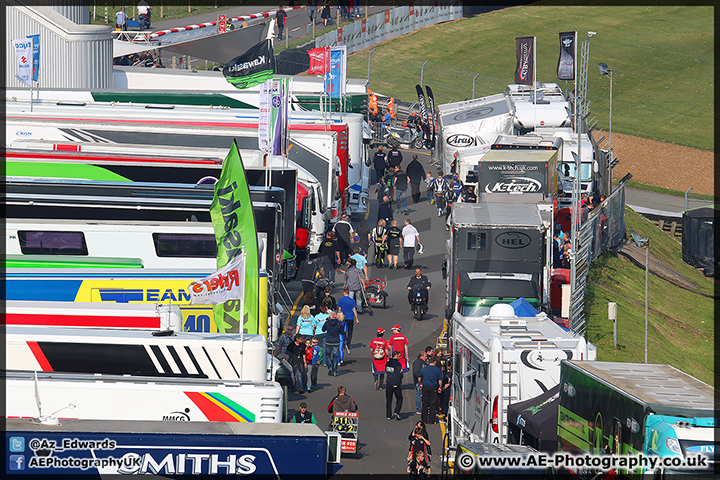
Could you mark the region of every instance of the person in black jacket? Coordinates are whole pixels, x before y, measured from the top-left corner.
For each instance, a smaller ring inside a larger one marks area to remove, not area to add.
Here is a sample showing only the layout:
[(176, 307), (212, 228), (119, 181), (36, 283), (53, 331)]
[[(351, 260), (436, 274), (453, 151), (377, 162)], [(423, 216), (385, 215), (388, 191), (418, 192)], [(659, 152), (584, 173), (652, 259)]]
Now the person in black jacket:
[(383, 177), (385, 173), (385, 170), (387, 165), (382, 145), (379, 145), (377, 151), (374, 155), (373, 160), (373, 165), (375, 172), (376, 178), (374, 183), (381, 183)]
[(422, 407), (421, 402), (421, 390), (419, 386), (419, 382), (418, 375), (420, 371), (427, 363), (427, 355), (433, 351), (433, 347), (426, 347), (425, 350), (421, 351), (416, 359), (412, 365), (413, 381), (416, 391), (416, 414), (420, 416)]
[(332, 376), (337, 376), (337, 372), (339, 361), (340, 336), (343, 332), (343, 324), (337, 317), (337, 312), (333, 310), (334, 311), (330, 311), (329, 318), (322, 327), (322, 332), (327, 332), (326, 342), (327, 349), (325, 353), (328, 357), (330, 362), (329, 375)]
[(403, 159), (402, 153), (398, 149), (398, 145), (393, 145), (388, 153), (386, 158), (388, 166), (393, 168), (396, 167), (400, 167)]
[[(400, 351), (394, 351), (392, 358), (386, 363), (386, 409), (387, 419), (390, 420), (393, 418), (400, 420), (399, 413), (402, 407), (403, 402), (402, 387), (402, 378), (403, 380), (402, 366), (399, 360), (401, 353)], [(396, 401), (394, 413), (392, 407), (392, 398), (394, 394)]]
[(413, 292), (415, 289), (424, 290), (428, 293), (427, 294), (426, 300), (429, 301), (429, 291), (431, 287), (431, 284), (427, 276), (422, 274), (422, 270), (417, 266), (415, 269), (415, 274), (410, 279), (407, 286), (408, 290), (408, 298), (409, 304), (412, 304)]
[(406, 169), (406, 172), (410, 180), (411, 192), (413, 203), (418, 203), (420, 199), (420, 185), (426, 174), (424, 168), (418, 159), (418, 155), (413, 155), (412, 160), (408, 165)]
[(380, 220), (384, 220), (386, 224), (390, 224), (393, 219), (393, 213), (392, 208), (389, 201), (389, 197), (387, 195), (382, 198), (382, 202), (378, 205), (378, 223)]

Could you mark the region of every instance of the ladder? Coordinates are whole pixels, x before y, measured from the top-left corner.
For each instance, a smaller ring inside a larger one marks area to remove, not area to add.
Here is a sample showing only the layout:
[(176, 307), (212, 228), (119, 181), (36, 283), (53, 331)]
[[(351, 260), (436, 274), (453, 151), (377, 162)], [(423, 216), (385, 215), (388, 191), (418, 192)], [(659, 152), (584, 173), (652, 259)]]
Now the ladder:
[[(502, 392), (504, 401), (502, 406), (503, 420), (501, 427), (504, 430), (501, 436), (503, 444), (507, 439), (507, 408), (508, 404), (513, 403), (519, 399), (519, 382), (517, 365), (517, 361), (509, 361), (503, 360), (502, 363), (503, 367), (502, 374)], [(513, 379), (513, 375), (515, 375), (514, 382)], [(515, 389), (514, 394), (513, 393), (513, 388)]]

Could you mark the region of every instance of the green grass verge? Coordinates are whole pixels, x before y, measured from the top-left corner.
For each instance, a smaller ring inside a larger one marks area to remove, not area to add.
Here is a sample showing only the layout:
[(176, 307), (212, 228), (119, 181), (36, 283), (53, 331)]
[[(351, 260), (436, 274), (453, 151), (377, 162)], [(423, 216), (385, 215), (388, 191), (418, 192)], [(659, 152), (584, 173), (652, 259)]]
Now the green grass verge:
[[(416, 99), (414, 86), (420, 82), (422, 64), (426, 61), (423, 82), (433, 88), (437, 104), (471, 98), (475, 79), (475, 97), (499, 93), (514, 80), (515, 60), (515, 37), (535, 35), (537, 39), (537, 80), (544, 82), (557, 82), (565, 89), (567, 83), (558, 81), (556, 71), (559, 52), (559, 32), (577, 29), (580, 40), (586, 40), (588, 31), (598, 32), (590, 40), (587, 91), (591, 112), (600, 127), (607, 130), (609, 122), (609, 78), (599, 74), (597, 63), (605, 61), (613, 70), (613, 131), (714, 151), (714, 9), (709, 6), (595, 6), (549, 5), (541, 2), (534, 5), (510, 8), (427, 28), (377, 46), (371, 58), (370, 85), (371, 90), (410, 102)], [(350, 55), (348, 62), (348, 75), (352, 78), (367, 77), (369, 49)]]
[[(714, 300), (699, 294), (714, 295), (714, 285), (697, 270), (682, 261), (680, 243), (630, 208), (626, 208), (626, 227), (636, 231), (645, 238), (650, 238), (650, 253), (663, 261), (693, 282), (697, 288), (691, 291), (677, 287), (651, 273), (649, 277), (649, 299), (648, 358), (650, 363), (667, 363), (714, 386)], [(620, 255), (608, 253), (601, 256), (592, 263), (585, 301), (588, 340), (598, 346), (598, 360), (637, 362), (644, 362), (645, 271)], [(609, 301), (618, 302), (617, 324), (618, 338), (618, 349), (613, 347), (613, 324), (607, 317), (607, 306)]]
[[(683, 197), (685, 196), (685, 192), (678, 191), (661, 187), (645, 185), (634, 181), (628, 181), (626, 184), (627, 187), (641, 190), (651, 191), (668, 195)], [(720, 197), (711, 195), (689, 193), (687, 198), (709, 201), (719, 201)], [(613, 183), (617, 184), (619, 182), (615, 181)]]

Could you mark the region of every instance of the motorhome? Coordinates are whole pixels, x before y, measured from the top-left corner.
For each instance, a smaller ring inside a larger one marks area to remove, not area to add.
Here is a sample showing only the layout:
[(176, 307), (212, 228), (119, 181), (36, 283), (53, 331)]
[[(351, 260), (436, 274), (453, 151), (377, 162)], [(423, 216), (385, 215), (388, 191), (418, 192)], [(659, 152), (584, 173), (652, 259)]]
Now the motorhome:
[[(11, 371), (4, 371), (4, 382), (6, 397), (4, 412), (5, 418), (36, 418), (43, 414), (62, 410), (57, 419), (154, 421), (177, 422), (218, 422), (281, 423), (283, 419), (283, 391), (281, 386), (275, 382), (236, 380), (217, 380), (190, 378), (159, 378), (152, 376), (131, 376), (49, 372)], [(37, 403), (42, 405), (42, 412), (38, 412)]]
[[(142, 144), (166, 147), (185, 146), (189, 147), (229, 149), (234, 140), (240, 149), (251, 150), (258, 148), (258, 114), (251, 111), (234, 112), (226, 108), (204, 108), (188, 106), (163, 106), (123, 104), (87, 104), (80, 102), (58, 102), (36, 103), (30, 113), (29, 103), (11, 101), (6, 103), (6, 139), (10, 148), (14, 139), (32, 139), (79, 142), (86, 141), (117, 144)], [(325, 199), (329, 213), (328, 220), (334, 223), (341, 211), (347, 208), (350, 199), (348, 179), (348, 125), (344, 123), (291, 122), (287, 158), (309, 170), (321, 183), (326, 194)]]
[(450, 323), (450, 335), (453, 354), (453, 370), (450, 412), (450, 437), (453, 447), (462, 441), (496, 443), (506, 443), (508, 431), (506, 413), (509, 404), (533, 398), (560, 383), (560, 361), (565, 360), (595, 360), (598, 350), (581, 336), (560, 327), (543, 313), (532, 316), (517, 316), (514, 307), (507, 304), (497, 304), (492, 307), (488, 315), (471, 317), (454, 313)]
[[(208, 269), (128, 269), (106, 268), (19, 268), (7, 269), (5, 273), (5, 301), (50, 302), (102, 302), (110, 307), (120, 304), (176, 305), (182, 312), (182, 332), (218, 332), (212, 305), (192, 304), (189, 289), (190, 283), (214, 273), (215, 267)], [(259, 274), (259, 314), (257, 319), (247, 319), (244, 329), (256, 331), (263, 335), (274, 330), (269, 323), (274, 317), (268, 318), (268, 276), (262, 269)], [(236, 325), (233, 331), (239, 332), (240, 325)]]
[[(59, 142), (27, 139), (13, 141), (13, 148), (5, 150), (6, 162), (6, 179), (21, 179), (27, 176), (25, 169), (33, 168), (19, 162), (31, 162), (37, 165), (35, 179), (49, 174), (44, 164), (52, 162), (56, 177), (112, 180), (155, 181), (165, 181), (173, 183), (212, 183), (219, 178), (223, 160), (228, 152), (223, 149), (180, 147), (163, 147), (161, 155), (157, 146), (84, 142)], [(325, 202), (326, 195), (321, 184), (308, 170), (293, 162), (278, 156), (265, 156), (261, 150), (239, 150), (249, 183), (256, 186), (265, 186), (269, 169), (271, 185), (286, 188), (286, 181), (277, 186), (278, 175), (273, 171), (297, 170), (296, 233), (295, 245), (300, 258), (304, 250), (313, 255), (318, 253), (330, 214)], [(61, 162), (67, 165), (60, 170), (56, 162)]]
[(70, 327), (107, 328), (165, 330), (182, 331), (182, 313), (177, 305), (169, 304), (120, 304), (67, 302), (35, 301), (14, 301), (6, 300), (5, 307), (5, 325), (36, 325)]
[(268, 353), (267, 344), (264, 335), (175, 332), (155, 332), (147, 330), (62, 327), (7, 325), (5, 330), (6, 370), (118, 375), (198, 379), (263, 381), (274, 380), (271, 375), (272, 358)]

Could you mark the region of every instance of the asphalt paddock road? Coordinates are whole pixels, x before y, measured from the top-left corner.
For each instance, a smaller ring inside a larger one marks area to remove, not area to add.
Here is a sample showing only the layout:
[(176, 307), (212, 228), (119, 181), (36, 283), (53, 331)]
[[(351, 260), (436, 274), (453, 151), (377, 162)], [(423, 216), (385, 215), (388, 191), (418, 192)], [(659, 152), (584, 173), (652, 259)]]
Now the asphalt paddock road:
[[(338, 385), (344, 385), (358, 406), (359, 419), (358, 436), (360, 446), (358, 455), (343, 455), (343, 467), (338, 474), (405, 474), (406, 460), (409, 444), (407, 437), (421, 416), (415, 414), (415, 391), (410, 370), (404, 375), (403, 390), (404, 401), (400, 420), (386, 420), (384, 390), (375, 390), (371, 369), (371, 353), (367, 345), (375, 336), (378, 327), (386, 329), (385, 340), (393, 334), (389, 328), (398, 323), (402, 328), (402, 333), (408, 338), (411, 363), (426, 346), (434, 346), (443, 325), (445, 287), (441, 275), (441, 266), (445, 253), (447, 235), (443, 217), (438, 217), (436, 207), (427, 204), (424, 183), (421, 188), (421, 201), (414, 205), (408, 193), (409, 215), (394, 215), (400, 226), (408, 216), (420, 232), (420, 241), (426, 248), (424, 255), (415, 255), (415, 265), (421, 267), (432, 283), (429, 299), (429, 313), (419, 322), (413, 319), (407, 299), (407, 281), (414, 272), (400, 268), (403, 264), (401, 251), (398, 271), (374, 267), (372, 247), (369, 256), (369, 276), (387, 279), (387, 308), (374, 307), (372, 313), (366, 309), (355, 326), (350, 354), (345, 354), (346, 365), (339, 368), (337, 377), (329, 377), (325, 367), (320, 367), (318, 378), (319, 390), (300, 395), (293, 393), (288, 394), (288, 413), (292, 414), (298, 411), (300, 402), (305, 401), (321, 427), (326, 430), (332, 417), (327, 412), (327, 406), (336, 393)], [(431, 466), (433, 473), (440, 473), (441, 435), (440, 425), (436, 424), (427, 426), (433, 450)], [(429, 152), (422, 150), (403, 150), (403, 169), (416, 153), (426, 170), (436, 174), (438, 168), (430, 164)], [(366, 221), (371, 228), (377, 223), (377, 205), (375, 187), (370, 187), (370, 210)], [(301, 290), (298, 284), (290, 283), (289, 289), (294, 300)], [(341, 288), (336, 286), (332, 294), (338, 298), (343, 295)], [(361, 219), (353, 217), (352, 223), (356, 228)], [(342, 275), (338, 275), (338, 285), (342, 280)]]

